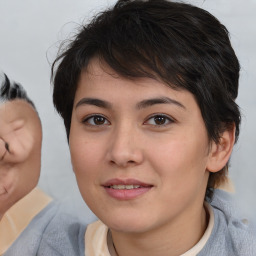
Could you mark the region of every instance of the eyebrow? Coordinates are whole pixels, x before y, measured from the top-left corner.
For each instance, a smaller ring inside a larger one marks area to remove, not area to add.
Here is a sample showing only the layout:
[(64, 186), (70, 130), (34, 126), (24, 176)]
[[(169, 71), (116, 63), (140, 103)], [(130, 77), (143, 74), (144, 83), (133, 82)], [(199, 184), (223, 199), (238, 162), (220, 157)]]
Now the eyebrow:
[(83, 98), (76, 104), (75, 108), (76, 108), (82, 105), (93, 105), (98, 107), (110, 109), (113, 106), (110, 103), (103, 100), (98, 99), (94, 98)]
[[(184, 109), (186, 109), (184, 105), (177, 101), (168, 97), (160, 97), (158, 98), (154, 98), (143, 100), (136, 104), (136, 108), (139, 109), (140, 109), (152, 106), (158, 104), (173, 104)], [(100, 99), (94, 98), (83, 98), (76, 104), (75, 108), (76, 108), (82, 105), (91, 105), (96, 106), (102, 108), (110, 109), (112, 108), (112, 104), (106, 101)]]
[(135, 106), (139, 109), (140, 109), (152, 106), (158, 104), (173, 104), (184, 109), (186, 109), (184, 105), (177, 101), (168, 97), (159, 97), (161, 98), (157, 98), (147, 99), (140, 102)]

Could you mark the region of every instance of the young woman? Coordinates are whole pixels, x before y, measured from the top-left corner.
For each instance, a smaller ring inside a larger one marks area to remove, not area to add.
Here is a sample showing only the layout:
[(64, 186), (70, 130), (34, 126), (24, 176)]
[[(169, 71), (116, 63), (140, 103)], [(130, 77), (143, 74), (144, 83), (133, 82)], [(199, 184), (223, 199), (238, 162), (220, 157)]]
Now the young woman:
[(138, 1), (120, 0), (114, 7), (99, 14), (88, 25), (83, 26), (75, 38), (56, 60), (53, 66), (53, 81), (54, 85), (53, 100), (57, 110), (63, 118), (67, 133), (73, 167), (81, 194), (87, 204), (100, 220), (88, 226), (84, 238), (86, 255), (141, 255), (254, 255), (255, 241), (247, 226), (234, 216), (227, 194), (215, 189), (226, 180), (229, 159), (234, 145), (239, 135), (240, 113), (235, 101), (238, 91), (239, 63), (230, 43), (227, 29), (214, 17), (206, 11), (188, 4), (160, 0)]

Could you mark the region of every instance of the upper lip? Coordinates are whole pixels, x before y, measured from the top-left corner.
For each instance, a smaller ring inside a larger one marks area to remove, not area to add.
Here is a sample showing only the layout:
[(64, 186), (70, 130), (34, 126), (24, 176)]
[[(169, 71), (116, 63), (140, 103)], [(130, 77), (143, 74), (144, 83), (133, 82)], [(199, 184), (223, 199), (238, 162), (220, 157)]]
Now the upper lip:
[(114, 178), (116, 179), (111, 179), (106, 182), (102, 184), (105, 187), (109, 187), (115, 185), (138, 185), (142, 187), (151, 187), (154, 185), (143, 182), (140, 181), (135, 179), (120, 179)]

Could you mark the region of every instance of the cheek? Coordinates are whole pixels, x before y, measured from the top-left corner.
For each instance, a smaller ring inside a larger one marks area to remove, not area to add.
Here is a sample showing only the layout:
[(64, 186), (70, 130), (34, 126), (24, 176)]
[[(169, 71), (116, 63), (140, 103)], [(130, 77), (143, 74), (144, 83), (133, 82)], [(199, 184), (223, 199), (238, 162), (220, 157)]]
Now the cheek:
[(97, 145), (98, 141), (93, 134), (88, 134), (81, 125), (76, 119), (76, 117), (72, 116), (70, 131), (69, 138), (69, 146), (71, 158), (72, 163), (74, 171), (80, 171), (80, 169), (84, 169), (83, 167), (90, 165), (94, 160), (97, 156), (99, 151)]
[(159, 177), (159, 186), (162, 200), (166, 203), (167, 207), (162, 208), (163, 212), (171, 210), (169, 205), (175, 205), (177, 209), (182, 209), (191, 202), (194, 202), (199, 195), (204, 196), (206, 183), (207, 182), (205, 169), (206, 165), (205, 148), (194, 143), (189, 142), (189, 139), (185, 142), (177, 139), (165, 145), (162, 149), (155, 147), (152, 149), (150, 158), (151, 164), (158, 173)]
[(81, 194), (85, 202), (88, 203), (88, 198), (92, 197), (91, 195), (96, 173), (95, 168), (95, 160), (94, 160), (97, 154), (94, 151), (94, 155), (92, 152), (94, 150), (90, 150), (86, 143), (81, 143), (81, 141), (75, 144), (73, 140), (70, 140), (70, 148), (71, 158), (73, 170), (75, 174), (78, 186)]
[(73, 169), (77, 178), (78, 184), (89, 184), (89, 185), (93, 184), (95, 179), (96, 179), (98, 172), (101, 168), (102, 160), (102, 149), (99, 145), (95, 143), (95, 140), (78, 139), (80, 137), (70, 138), (70, 148), (71, 158)]
[[(207, 159), (207, 145), (204, 140), (198, 140), (191, 136), (177, 136), (174, 138), (167, 139), (159, 144), (158, 143), (154, 143), (155, 146), (150, 148), (149, 155), (148, 159), (150, 159), (152, 165), (154, 165), (154, 169), (158, 171), (160, 176), (162, 176), (169, 180), (171, 179), (173, 186), (179, 186), (179, 182), (183, 183), (183, 184), (187, 183), (191, 184), (191, 181), (199, 177), (204, 175)], [(162, 179), (163, 181), (166, 179)]]

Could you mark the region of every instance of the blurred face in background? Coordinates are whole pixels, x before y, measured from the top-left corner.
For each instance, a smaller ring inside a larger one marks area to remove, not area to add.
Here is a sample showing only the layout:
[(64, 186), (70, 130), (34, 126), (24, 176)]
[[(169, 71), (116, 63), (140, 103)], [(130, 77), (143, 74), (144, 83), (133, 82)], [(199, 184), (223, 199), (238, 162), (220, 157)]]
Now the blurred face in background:
[(37, 184), (40, 175), (41, 157), (41, 151), (42, 133), (41, 124), (38, 115), (32, 106), (24, 100), (16, 99), (17, 100), (8, 101), (0, 104), (0, 166), (0, 217), (14, 204), (32, 190)]

